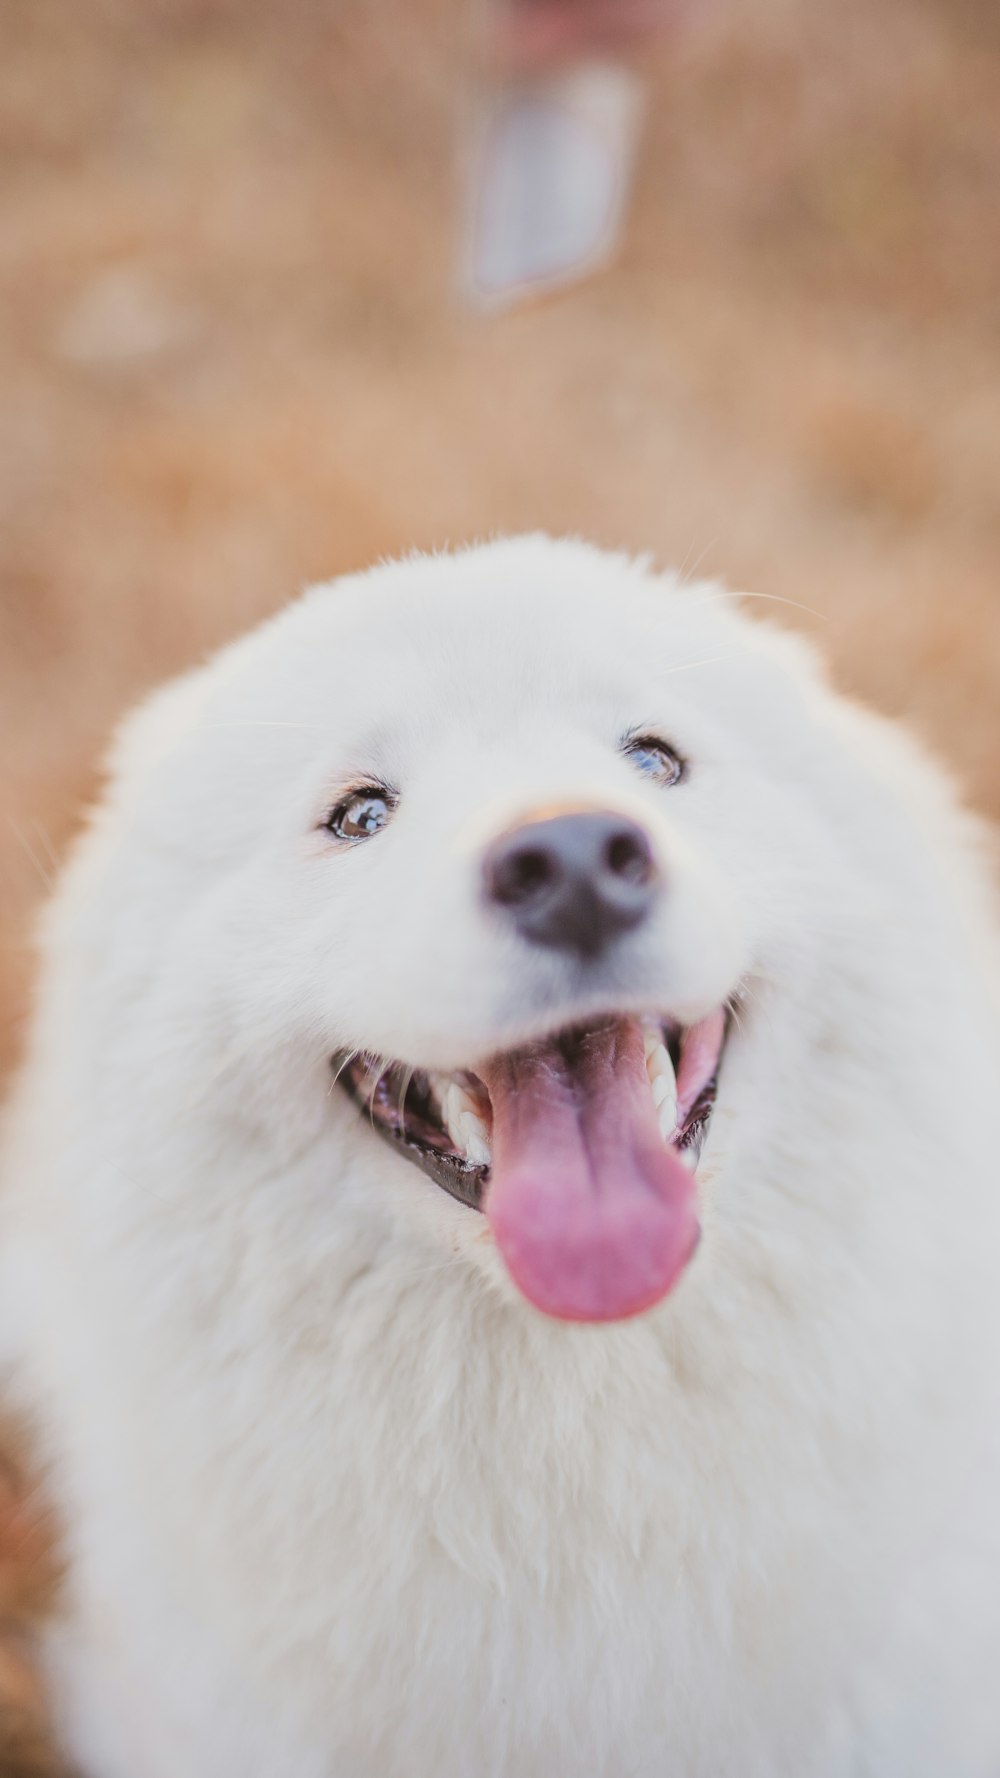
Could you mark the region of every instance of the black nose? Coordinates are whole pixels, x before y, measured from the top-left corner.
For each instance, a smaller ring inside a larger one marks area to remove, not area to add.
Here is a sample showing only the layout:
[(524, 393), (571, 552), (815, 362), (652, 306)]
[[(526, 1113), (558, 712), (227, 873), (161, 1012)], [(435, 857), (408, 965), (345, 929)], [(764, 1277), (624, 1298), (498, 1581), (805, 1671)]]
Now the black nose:
[(525, 824), (502, 837), (488, 853), (484, 866), (485, 890), (492, 901), (507, 910), (520, 935), (532, 942), (573, 952), (591, 960), (600, 954), (615, 937), (634, 927), (648, 914), (657, 890), (657, 873), (649, 840), (642, 828), (630, 819), (607, 811), (568, 814)]

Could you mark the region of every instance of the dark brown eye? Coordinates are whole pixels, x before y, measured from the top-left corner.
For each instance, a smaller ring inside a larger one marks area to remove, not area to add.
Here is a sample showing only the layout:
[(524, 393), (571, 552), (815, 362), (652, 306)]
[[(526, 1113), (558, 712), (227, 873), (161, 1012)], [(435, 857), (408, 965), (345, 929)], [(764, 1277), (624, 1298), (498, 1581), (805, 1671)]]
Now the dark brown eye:
[(338, 838), (351, 841), (365, 839), (376, 833), (388, 823), (392, 810), (392, 800), (387, 792), (376, 787), (366, 787), (353, 792), (332, 810), (325, 824), (328, 830)]
[(677, 783), (683, 775), (686, 763), (670, 746), (656, 737), (648, 736), (639, 736), (629, 740), (625, 747), (626, 754), (643, 774), (663, 786), (668, 787)]

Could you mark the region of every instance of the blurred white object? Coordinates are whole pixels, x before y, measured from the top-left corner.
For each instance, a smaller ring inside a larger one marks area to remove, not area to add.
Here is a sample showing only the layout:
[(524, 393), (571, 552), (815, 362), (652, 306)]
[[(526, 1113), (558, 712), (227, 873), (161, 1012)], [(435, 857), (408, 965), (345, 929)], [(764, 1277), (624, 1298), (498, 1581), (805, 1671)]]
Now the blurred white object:
[(467, 297), (481, 307), (500, 308), (522, 297), (583, 277), (607, 261), (616, 244), (628, 194), (641, 108), (639, 82), (626, 66), (593, 63), (537, 79), (510, 81), (487, 90), (474, 134), (464, 230), (463, 283)]
[(126, 367), (163, 356), (188, 345), (200, 330), (199, 318), (192, 308), (177, 302), (138, 266), (121, 265), (105, 270), (84, 285), (62, 319), (54, 341), (55, 352), (66, 361), (91, 368)]

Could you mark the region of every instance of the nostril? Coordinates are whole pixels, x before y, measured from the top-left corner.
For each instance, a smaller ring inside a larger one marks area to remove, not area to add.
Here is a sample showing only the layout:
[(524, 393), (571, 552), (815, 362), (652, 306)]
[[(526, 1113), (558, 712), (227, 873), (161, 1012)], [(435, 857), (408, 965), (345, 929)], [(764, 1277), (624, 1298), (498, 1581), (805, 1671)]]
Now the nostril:
[(517, 933), (529, 942), (575, 953), (581, 959), (593, 960), (621, 934), (638, 926), (653, 909), (661, 882), (651, 842), (643, 828), (616, 812), (583, 810), (529, 821), (499, 838), (483, 861), (483, 884), (487, 898), (502, 910)]
[(529, 900), (553, 884), (559, 876), (558, 862), (550, 852), (538, 847), (522, 847), (511, 851), (498, 861), (494, 869), (492, 886), (495, 899), (506, 906)]
[(605, 847), (604, 862), (611, 874), (628, 883), (643, 885), (650, 881), (653, 874), (653, 859), (650, 845), (643, 832), (639, 828), (621, 830), (609, 837)]

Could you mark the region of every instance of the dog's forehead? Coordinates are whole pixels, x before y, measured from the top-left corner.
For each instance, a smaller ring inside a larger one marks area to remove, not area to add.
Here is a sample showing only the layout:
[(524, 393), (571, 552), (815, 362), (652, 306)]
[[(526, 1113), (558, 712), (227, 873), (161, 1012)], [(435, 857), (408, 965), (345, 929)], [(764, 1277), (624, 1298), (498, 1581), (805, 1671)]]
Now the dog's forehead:
[(693, 602), (630, 562), (579, 546), (530, 543), (493, 546), (447, 558), (421, 558), (310, 591), (272, 636), (273, 647), (259, 655), (252, 677), (257, 694), (267, 696), (273, 718), (307, 720), (345, 730), (406, 728), (420, 732), (455, 725), (483, 729), (543, 712), (604, 720), (620, 710), (640, 715), (663, 678), (709, 647)]

